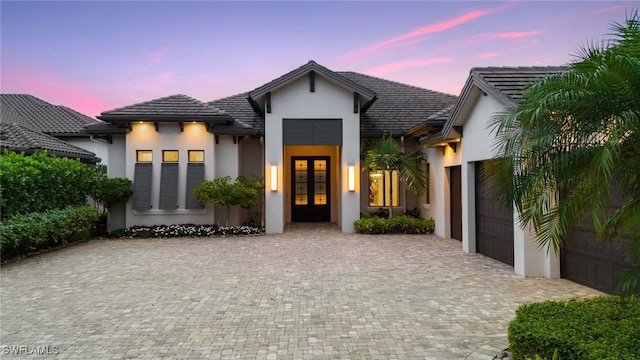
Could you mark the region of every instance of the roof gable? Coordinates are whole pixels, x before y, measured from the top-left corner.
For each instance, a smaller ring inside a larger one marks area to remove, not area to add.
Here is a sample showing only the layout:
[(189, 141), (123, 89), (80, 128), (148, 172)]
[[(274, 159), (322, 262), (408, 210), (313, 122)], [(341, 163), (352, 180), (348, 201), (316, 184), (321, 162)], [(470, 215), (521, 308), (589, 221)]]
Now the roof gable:
[(453, 126), (460, 126), (464, 116), (474, 105), (479, 94), (483, 93), (492, 96), (505, 106), (513, 105), (523, 97), (527, 86), (536, 81), (554, 74), (570, 70), (570, 66), (554, 66), (544, 67), (534, 66), (532, 67), (475, 67), (470, 70), (470, 74), (452, 111), (450, 116), (439, 133), (434, 135), (421, 138), (422, 144), (438, 143), (444, 140), (461, 134), (452, 134)]

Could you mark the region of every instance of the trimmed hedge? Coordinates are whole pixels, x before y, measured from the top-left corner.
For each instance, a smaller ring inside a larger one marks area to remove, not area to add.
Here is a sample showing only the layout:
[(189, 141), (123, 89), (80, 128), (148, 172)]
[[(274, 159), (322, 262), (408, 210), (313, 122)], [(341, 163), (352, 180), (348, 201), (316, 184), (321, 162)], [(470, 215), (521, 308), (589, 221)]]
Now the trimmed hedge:
[(71, 207), (60, 210), (56, 210), (40, 213), (34, 213), (23, 216), (16, 216), (0, 223), (0, 257), (4, 260), (36, 251), (67, 244), (87, 238), (95, 221), (99, 218), (100, 214), (95, 208), (87, 206)]
[(0, 207), (2, 211), (0, 215), (2, 219), (7, 219), (17, 215), (42, 212), (74, 206), (81, 206), (86, 204), (87, 197), (95, 185), (96, 179), (96, 168), (88, 166), (77, 160), (50, 156), (45, 152), (37, 152), (29, 156), (8, 151), (4, 151), (0, 157)]
[(422, 234), (433, 233), (435, 226), (435, 221), (432, 219), (420, 219), (405, 215), (401, 215), (388, 219), (377, 217), (367, 217), (359, 219), (354, 222), (354, 227), (356, 232), (364, 234), (383, 234), (392, 233), (415, 234)]
[(626, 298), (614, 296), (599, 296), (594, 298), (563, 301), (548, 301), (520, 306), (517, 310), (515, 319), (510, 323), (508, 331), (510, 349), (516, 360), (530, 358), (539, 355), (543, 358), (552, 359), (556, 349), (561, 360), (618, 359), (638, 359), (640, 352), (640, 298), (634, 296)]

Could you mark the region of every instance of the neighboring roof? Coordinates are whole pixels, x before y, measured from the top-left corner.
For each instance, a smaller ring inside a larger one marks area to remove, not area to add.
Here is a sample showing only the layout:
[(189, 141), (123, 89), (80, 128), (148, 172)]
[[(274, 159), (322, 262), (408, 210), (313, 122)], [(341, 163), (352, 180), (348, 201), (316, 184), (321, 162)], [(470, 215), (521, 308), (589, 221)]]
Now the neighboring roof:
[(218, 124), (222, 124), (232, 121), (231, 117), (224, 111), (216, 107), (182, 94), (177, 94), (127, 106), (103, 112), (96, 118), (113, 123), (120, 122), (126, 122), (144, 120), (162, 122), (197, 121)]
[(73, 158), (77, 158), (84, 162), (96, 163), (101, 160), (93, 153), (67, 143), (54, 137), (32, 129), (13, 123), (8, 123), (2, 122), (0, 125), (0, 148), (18, 152), (24, 152), (27, 154), (45, 150), (50, 154), (52, 154), (63, 157)]
[[(361, 114), (361, 133), (363, 137), (376, 137), (390, 131), (393, 135), (403, 135), (415, 127), (427, 122), (429, 118), (454, 105), (456, 101), (456, 96), (396, 82), (354, 72), (337, 72), (342, 76), (376, 92), (377, 96), (377, 101), (373, 103), (366, 113)], [(437, 117), (430, 120), (437, 121), (442, 121)]]
[(53, 105), (49, 103), (31, 95), (21, 94), (0, 94), (0, 121), (4, 123), (14, 123), (34, 130), (43, 132), (51, 135), (66, 136), (74, 136), (83, 135), (82, 130), (86, 125), (98, 123), (95, 119), (63, 106)]
[(552, 75), (570, 70), (570, 66), (550, 66), (546, 67), (535, 66), (531, 67), (475, 67), (470, 70), (470, 74), (453, 109), (449, 118), (440, 132), (420, 138), (422, 144), (435, 144), (450, 138), (451, 132), (454, 126), (461, 125), (462, 115), (480, 93), (491, 95), (505, 106), (513, 105), (523, 97), (527, 86), (536, 81)]
[(306, 64), (280, 77), (249, 92), (249, 97), (254, 99), (264, 95), (281, 87), (292, 81), (297, 79), (307, 74), (312, 71), (322, 75), (335, 83), (339, 84), (356, 92), (370, 100), (375, 99), (376, 93), (365, 87), (360, 84), (352, 82), (339, 75), (339, 73), (333, 71), (311, 60)]

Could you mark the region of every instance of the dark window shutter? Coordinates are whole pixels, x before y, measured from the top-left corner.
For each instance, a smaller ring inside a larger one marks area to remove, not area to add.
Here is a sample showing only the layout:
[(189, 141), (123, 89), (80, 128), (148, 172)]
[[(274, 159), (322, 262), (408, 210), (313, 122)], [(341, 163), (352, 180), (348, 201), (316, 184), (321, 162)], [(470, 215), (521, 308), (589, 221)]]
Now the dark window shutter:
[(136, 163), (134, 173), (133, 196), (133, 203), (132, 205), (133, 209), (142, 210), (150, 209), (151, 207), (152, 169), (152, 163)]
[(159, 209), (177, 209), (177, 204), (178, 178), (179, 174), (179, 163), (163, 163), (161, 169), (160, 197), (159, 202)]
[(200, 209), (205, 206), (197, 200), (193, 194), (193, 190), (196, 186), (204, 181), (204, 177), (205, 173), (204, 168), (204, 163), (189, 163), (187, 166), (186, 196), (185, 207), (187, 209)]

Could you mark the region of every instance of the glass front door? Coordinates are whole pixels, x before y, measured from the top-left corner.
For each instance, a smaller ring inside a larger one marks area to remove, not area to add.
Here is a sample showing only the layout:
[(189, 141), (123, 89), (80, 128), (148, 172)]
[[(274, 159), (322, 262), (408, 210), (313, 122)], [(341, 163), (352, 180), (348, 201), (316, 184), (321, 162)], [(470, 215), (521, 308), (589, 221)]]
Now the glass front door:
[(292, 181), (292, 197), (292, 222), (330, 222), (330, 157), (292, 157), (291, 167)]

